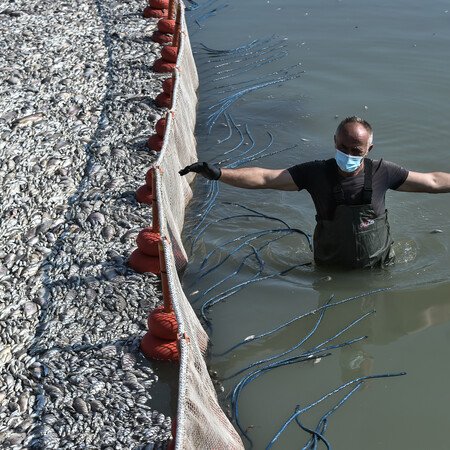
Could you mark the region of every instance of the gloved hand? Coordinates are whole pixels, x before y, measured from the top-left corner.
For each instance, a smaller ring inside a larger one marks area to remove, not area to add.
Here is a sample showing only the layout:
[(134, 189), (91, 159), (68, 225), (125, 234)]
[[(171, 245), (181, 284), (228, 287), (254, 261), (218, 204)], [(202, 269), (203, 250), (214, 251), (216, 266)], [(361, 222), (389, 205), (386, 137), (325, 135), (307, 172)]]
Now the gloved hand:
[(193, 172), (197, 173), (210, 180), (218, 180), (221, 175), (221, 169), (214, 165), (210, 164), (206, 162), (197, 162), (187, 166), (178, 172), (182, 176), (188, 173)]

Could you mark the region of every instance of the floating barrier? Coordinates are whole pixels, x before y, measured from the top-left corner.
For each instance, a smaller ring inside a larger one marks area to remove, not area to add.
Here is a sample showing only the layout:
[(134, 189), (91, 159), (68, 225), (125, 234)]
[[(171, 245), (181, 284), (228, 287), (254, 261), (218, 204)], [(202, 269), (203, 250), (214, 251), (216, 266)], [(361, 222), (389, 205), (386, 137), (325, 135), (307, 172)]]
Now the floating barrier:
[[(151, 39), (161, 38), (170, 39), (175, 50), (168, 50), (163, 53), (176, 53), (176, 62), (159, 59), (154, 69), (169, 68), (173, 76), (163, 84), (163, 93), (170, 98), (170, 110), (165, 119), (156, 125), (156, 136), (163, 139), (156, 166), (147, 172), (145, 185), (140, 188), (136, 196), (152, 204), (152, 226), (142, 230), (137, 239), (138, 248), (130, 255), (130, 266), (141, 272), (150, 271), (150, 258), (159, 261), (163, 294), (164, 306), (154, 311), (148, 318), (149, 331), (141, 340), (141, 350), (146, 356), (157, 359), (178, 360), (180, 364), (178, 401), (176, 429), (172, 431), (173, 439), (167, 448), (180, 449), (222, 449), (231, 450), (244, 448), (240, 437), (218, 404), (217, 396), (204, 359), (208, 342), (208, 337), (184, 293), (178, 274), (186, 265), (188, 258), (181, 239), (186, 204), (193, 195), (189, 184), (194, 178), (193, 173), (183, 178), (178, 175), (179, 170), (197, 160), (194, 132), (196, 117), (198, 78), (187, 32), (183, 4), (178, 2), (176, 21), (170, 8), (176, 2), (170, 1), (168, 17), (158, 22), (159, 35), (155, 32)], [(150, 233), (160, 233), (159, 257), (147, 255), (144, 251), (153, 253), (155, 236)]]

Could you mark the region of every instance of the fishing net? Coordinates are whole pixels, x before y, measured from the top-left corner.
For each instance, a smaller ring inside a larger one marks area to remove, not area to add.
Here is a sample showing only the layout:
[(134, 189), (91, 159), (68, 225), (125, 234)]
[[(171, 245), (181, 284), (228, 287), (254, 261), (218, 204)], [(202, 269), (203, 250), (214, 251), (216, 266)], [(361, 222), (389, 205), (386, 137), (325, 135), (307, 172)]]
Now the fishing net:
[(180, 365), (179, 392), (175, 449), (240, 449), (244, 447), (239, 436), (218, 404), (217, 396), (203, 357), (207, 347), (208, 337), (191, 307), (183, 291), (178, 273), (186, 264), (187, 258), (181, 239), (186, 204), (192, 196), (192, 191), (189, 185), (193, 178), (192, 174), (182, 178), (177, 174), (180, 169), (197, 160), (194, 132), (196, 116), (198, 78), (187, 31), (183, 5), (181, 3), (181, 38), (176, 67), (174, 73), (174, 84), (172, 106), (167, 118), (164, 142), (156, 167), (157, 193), (161, 234), (164, 238), (164, 249), (167, 265), (167, 272), (174, 310), (178, 321), (180, 341)]

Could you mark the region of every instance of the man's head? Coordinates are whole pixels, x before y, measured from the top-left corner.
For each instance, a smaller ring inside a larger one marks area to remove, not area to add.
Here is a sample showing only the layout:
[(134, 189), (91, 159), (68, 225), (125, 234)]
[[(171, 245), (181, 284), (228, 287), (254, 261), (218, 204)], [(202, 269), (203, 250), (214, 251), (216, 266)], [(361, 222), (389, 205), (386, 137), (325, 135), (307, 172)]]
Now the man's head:
[(341, 121), (336, 130), (335, 136), (334, 136), (336, 148), (342, 152), (354, 156), (365, 156), (373, 148), (373, 133), (372, 128), (368, 122), (361, 118), (356, 116), (348, 117)]
[(335, 159), (342, 174), (346, 176), (353, 176), (360, 172), (363, 166), (363, 160), (373, 148), (373, 132), (369, 123), (359, 117), (353, 116), (345, 118), (338, 126), (334, 137), (336, 152)]

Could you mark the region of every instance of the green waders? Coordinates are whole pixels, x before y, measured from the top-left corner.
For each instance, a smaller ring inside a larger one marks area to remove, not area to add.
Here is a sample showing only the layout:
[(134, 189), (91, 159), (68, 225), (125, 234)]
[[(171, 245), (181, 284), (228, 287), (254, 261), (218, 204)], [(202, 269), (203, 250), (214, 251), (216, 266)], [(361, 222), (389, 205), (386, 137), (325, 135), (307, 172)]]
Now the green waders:
[(317, 265), (330, 265), (348, 268), (369, 268), (392, 262), (394, 258), (394, 253), (391, 247), (393, 242), (387, 217), (387, 210), (381, 216), (377, 216), (371, 204), (372, 198), (372, 160), (364, 159), (364, 174), (363, 205), (345, 205), (344, 194), (337, 176), (337, 171), (334, 160), (330, 160), (328, 164), (328, 171), (335, 181), (335, 187), (333, 191), (336, 202), (336, 209), (332, 220), (324, 220), (316, 217), (317, 222), (314, 234), (314, 258)]

